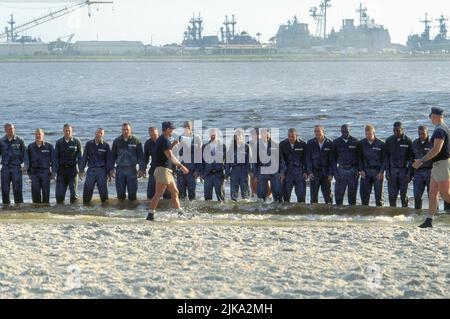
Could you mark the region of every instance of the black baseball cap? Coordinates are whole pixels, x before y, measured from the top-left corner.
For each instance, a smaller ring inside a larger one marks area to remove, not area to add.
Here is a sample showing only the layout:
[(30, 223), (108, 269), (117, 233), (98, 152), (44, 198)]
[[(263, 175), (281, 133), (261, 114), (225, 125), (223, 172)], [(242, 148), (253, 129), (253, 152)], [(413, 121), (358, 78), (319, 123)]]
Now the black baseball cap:
[(434, 107), (431, 109), (430, 118), (432, 114), (440, 116), (444, 115), (444, 110), (442, 108), (438, 107)]
[(172, 122), (168, 121), (167, 122), (163, 122), (162, 125), (162, 130), (164, 131), (168, 129), (175, 129), (175, 127)]

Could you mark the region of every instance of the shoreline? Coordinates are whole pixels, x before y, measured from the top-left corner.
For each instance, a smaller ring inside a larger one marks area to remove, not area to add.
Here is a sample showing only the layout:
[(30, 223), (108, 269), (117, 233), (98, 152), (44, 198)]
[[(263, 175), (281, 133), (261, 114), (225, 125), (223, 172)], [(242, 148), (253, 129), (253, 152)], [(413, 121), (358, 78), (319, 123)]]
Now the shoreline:
[(0, 63), (97, 63), (137, 63), (212, 63), (253, 62), (436, 62), (445, 62), (450, 61), (450, 54), (424, 55), (426, 54), (414, 55), (407, 54), (365, 55), (354, 55), (350, 56), (336, 55), (308, 54), (288, 54), (284, 55), (243, 55), (181, 56), (77, 56), (52, 56), (48, 55), (36, 56), (0, 56)]

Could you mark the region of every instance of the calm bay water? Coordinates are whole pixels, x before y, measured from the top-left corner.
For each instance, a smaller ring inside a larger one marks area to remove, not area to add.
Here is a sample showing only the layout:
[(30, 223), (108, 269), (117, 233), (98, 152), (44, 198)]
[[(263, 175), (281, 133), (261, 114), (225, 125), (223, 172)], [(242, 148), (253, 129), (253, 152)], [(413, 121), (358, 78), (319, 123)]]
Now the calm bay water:
[[(147, 206), (123, 207), (115, 203), (109, 207), (37, 207), (26, 205), (22, 208), (4, 209), (0, 214), (0, 297), (64, 297), (221, 298), (402, 297), (449, 297), (449, 217), (441, 215), (436, 222), (439, 229), (432, 232), (420, 232), (415, 226), (422, 217), (412, 210), (372, 209), (368, 210), (321, 207), (264, 205), (260, 203), (208, 205), (201, 202), (186, 204), (187, 215), (181, 218), (164, 207), (155, 224), (143, 224)], [(83, 143), (93, 138), (96, 127), (105, 127), (109, 143), (120, 134), (121, 122), (130, 121), (134, 126), (135, 134), (146, 140), (148, 127), (170, 119), (180, 126), (185, 119), (203, 120), (204, 127), (279, 127), (284, 138), (289, 127), (296, 127), (304, 140), (312, 138), (314, 125), (323, 124), (329, 138), (338, 137), (340, 125), (352, 124), (354, 137), (363, 138), (363, 127), (368, 123), (376, 125), (378, 137), (384, 139), (390, 135), (393, 122), (399, 120), (405, 123), (407, 134), (414, 139), (418, 125), (430, 123), (427, 117), (431, 106), (438, 105), (448, 110), (450, 103), (450, 62), (307, 62), (237, 63), (0, 63), (0, 122), (14, 122), (19, 136), (32, 143), (35, 128), (40, 127), (47, 131), (47, 140), (52, 143), (61, 137), (63, 123), (71, 123)], [(81, 286), (67, 287), (68, 271), (74, 267), (81, 272)], [(24, 185), (26, 202), (30, 202), (30, 185), (27, 180)], [(144, 199), (146, 179), (139, 184), (139, 196)], [(115, 194), (114, 185), (110, 184), (111, 197)]]

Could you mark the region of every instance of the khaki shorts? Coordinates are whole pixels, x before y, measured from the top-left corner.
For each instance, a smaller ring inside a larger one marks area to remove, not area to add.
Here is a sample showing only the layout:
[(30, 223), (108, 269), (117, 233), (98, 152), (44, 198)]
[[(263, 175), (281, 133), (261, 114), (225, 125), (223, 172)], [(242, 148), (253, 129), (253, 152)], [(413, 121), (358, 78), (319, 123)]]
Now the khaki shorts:
[(174, 180), (174, 179), (172, 170), (167, 168), (162, 167), (158, 167), (155, 169), (154, 176), (157, 184), (158, 183), (168, 185), (175, 181)]
[(433, 163), (432, 173), (432, 178), (437, 182), (441, 182), (445, 181), (450, 180), (450, 159), (446, 160), (444, 160)]

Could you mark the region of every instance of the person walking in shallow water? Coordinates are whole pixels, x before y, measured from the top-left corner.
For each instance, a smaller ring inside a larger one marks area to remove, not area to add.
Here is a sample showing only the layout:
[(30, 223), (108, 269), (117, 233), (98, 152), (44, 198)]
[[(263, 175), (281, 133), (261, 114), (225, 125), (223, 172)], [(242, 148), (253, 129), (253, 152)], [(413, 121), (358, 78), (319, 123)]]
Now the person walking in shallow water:
[(435, 129), (430, 141), (433, 146), (431, 150), (421, 159), (414, 160), (413, 168), (418, 169), (421, 167), (427, 162), (431, 160), (433, 164), (431, 175), (429, 198), (429, 209), (427, 217), (424, 223), (419, 226), (421, 228), (432, 228), (433, 219), (438, 209), (439, 195), (443, 198), (446, 203), (450, 203), (450, 131), (444, 120), (444, 110), (435, 106), (431, 111), (430, 118), (435, 128)]
[(173, 153), (171, 143), (169, 139), (172, 135), (175, 128), (171, 122), (164, 122), (162, 125), (162, 134), (156, 142), (155, 151), (155, 157), (156, 155), (154, 176), (156, 181), (155, 194), (150, 203), (150, 211), (146, 219), (150, 221), (154, 220), (154, 215), (160, 200), (167, 188), (171, 194), (171, 200), (174, 208), (181, 211), (178, 189), (174, 179), (172, 167), (175, 166), (179, 168), (185, 174), (189, 174), (189, 169), (180, 163)]

